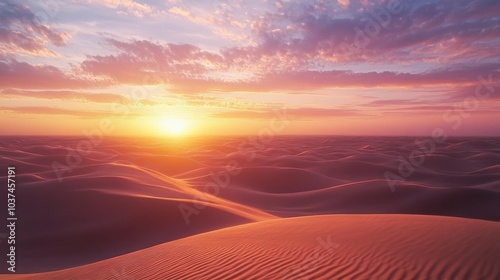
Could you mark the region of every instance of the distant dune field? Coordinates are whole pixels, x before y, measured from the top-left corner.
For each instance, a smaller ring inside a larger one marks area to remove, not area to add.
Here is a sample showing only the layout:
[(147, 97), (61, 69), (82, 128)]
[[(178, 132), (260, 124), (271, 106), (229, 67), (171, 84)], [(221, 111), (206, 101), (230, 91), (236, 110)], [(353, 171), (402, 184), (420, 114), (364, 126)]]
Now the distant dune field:
[[(500, 210), (500, 138), (453, 138), (410, 160), (419, 162), (406, 177), (398, 169), (413, 151), (423, 149), (410, 137), (283, 137), (252, 147), (245, 144), (245, 137), (224, 137), (209, 139), (190, 138), (183, 141), (152, 139), (108, 138), (85, 155), (68, 162), (68, 147), (76, 147), (82, 139), (66, 137), (0, 137), (0, 156), (3, 162), (16, 166), (19, 227), (17, 239), (18, 272), (27, 274), (8, 277), (17, 279), (500, 279)], [(386, 174), (399, 175), (403, 179), (393, 185), (388, 184)], [(54, 166), (66, 165), (68, 170), (54, 172)]]

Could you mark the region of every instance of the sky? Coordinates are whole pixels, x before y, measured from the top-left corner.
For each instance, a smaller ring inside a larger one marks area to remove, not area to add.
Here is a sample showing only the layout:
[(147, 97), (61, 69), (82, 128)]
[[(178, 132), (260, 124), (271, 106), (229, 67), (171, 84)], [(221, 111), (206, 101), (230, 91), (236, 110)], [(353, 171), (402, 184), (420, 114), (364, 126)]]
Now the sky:
[(60, 0), (28, 1), (7, 1), (0, 2), (0, 135), (85, 135), (100, 132), (111, 135), (148, 136), (189, 135), (224, 135), (245, 134), (262, 136), (280, 134), (361, 135), (431, 135), (437, 128), (452, 136), (500, 136), (500, 0), (447, 0), (435, 1), (364, 0), (254, 1), (230, 0), (219, 1), (169, 0), (160, 1), (104, 0), (64, 1)]

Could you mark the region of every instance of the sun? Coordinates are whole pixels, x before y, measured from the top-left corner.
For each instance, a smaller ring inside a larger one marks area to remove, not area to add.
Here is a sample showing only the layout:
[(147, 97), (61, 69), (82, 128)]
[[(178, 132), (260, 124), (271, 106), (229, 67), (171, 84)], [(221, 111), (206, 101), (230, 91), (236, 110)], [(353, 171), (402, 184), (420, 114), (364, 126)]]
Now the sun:
[(187, 121), (182, 119), (164, 119), (162, 123), (163, 126), (166, 132), (170, 135), (178, 136), (186, 134), (189, 126)]

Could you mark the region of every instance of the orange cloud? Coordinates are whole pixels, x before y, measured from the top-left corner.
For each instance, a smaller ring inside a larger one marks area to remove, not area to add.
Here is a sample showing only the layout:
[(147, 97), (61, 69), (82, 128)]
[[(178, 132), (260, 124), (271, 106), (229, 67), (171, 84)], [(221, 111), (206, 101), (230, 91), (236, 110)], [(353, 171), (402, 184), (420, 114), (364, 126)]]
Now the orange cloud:
[(11, 89), (2, 90), (0, 96), (5, 97), (17, 98), (22, 97), (27, 97), (45, 99), (68, 100), (101, 103), (129, 103), (132, 101), (130, 99), (122, 95), (109, 93), (87, 93), (71, 91), (31, 91)]
[(13, 113), (16, 114), (24, 114), (47, 115), (62, 115), (83, 118), (95, 118), (118, 117), (136, 117), (142, 115), (135, 113), (129, 113), (125, 115), (123, 112), (119, 112), (99, 111), (89, 111), (73, 110), (60, 108), (50, 107), (31, 106), (15, 107), (7, 107), (3, 106), (5, 107), (0, 107), (0, 111)]
[(86, 0), (87, 3), (102, 5), (106, 6), (106, 7), (119, 10), (119, 12), (125, 12), (126, 14), (141, 18), (148, 14), (152, 14), (154, 11), (150, 5), (141, 3), (131, 0)]

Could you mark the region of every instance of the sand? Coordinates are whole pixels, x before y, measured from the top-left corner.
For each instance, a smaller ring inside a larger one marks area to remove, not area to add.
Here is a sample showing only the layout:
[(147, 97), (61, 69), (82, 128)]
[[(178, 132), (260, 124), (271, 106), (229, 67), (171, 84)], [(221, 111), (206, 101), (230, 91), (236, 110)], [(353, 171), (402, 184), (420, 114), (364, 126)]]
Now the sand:
[[(411, 137), (291, 137), (278, 137), (253, 147), (249, 143), (254, 140), (244, 137), (172, 140), (156, 139), (106, 138), (63, 175), (61, 183), (52, 167), (53, 162), (67, 163), (68, 147), (75, 148), (83, 139), (71, 137), (0, 137), (0, 163), (16, 166), (19, 228), (17, 235), (18, 272), (42, 279), (69, 279), (97, 279), (110, 279), (126, 272), (136, 279), (229, 279), (239, 277), (243, 279), (327, 279), (481, 279), (499, 279), (498, 248), (500, 212), (500, 138), (455, 138), (436, 144), (434, 152), (419, 156), (423, 163), (391, 189), (383, 175), (387, 172), (398, 174), (401, 160), (420, 148)], [(304, 275), (293, 272), (317, 247), (317, 238), (326, 238), (331, 233), (336, 249), (318, 260), (310, 261)], [(186, 218), (179, 209), (190, 212)]]
[(222, 229), (174, 241), (92, 264), (56, 272), (27, 275), (15, 279), (498, 279), (500, 275), (500, 223), (460, 218), (412, 215), (351, 215), (325, 215), (278, 219)]

